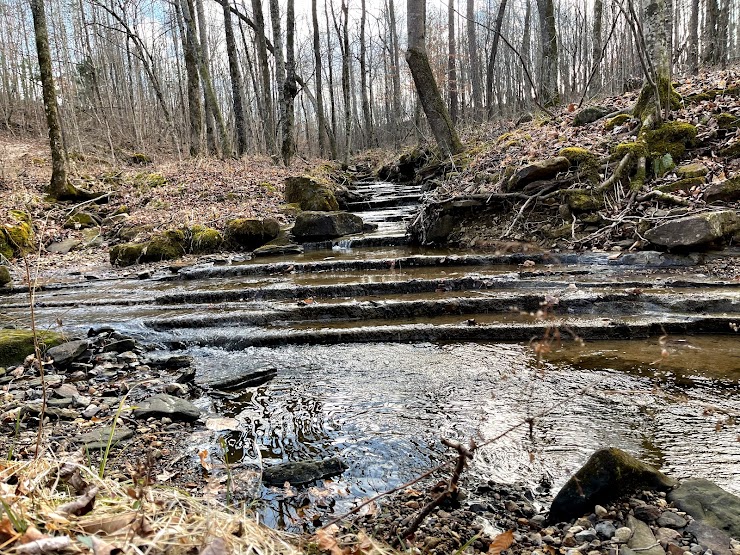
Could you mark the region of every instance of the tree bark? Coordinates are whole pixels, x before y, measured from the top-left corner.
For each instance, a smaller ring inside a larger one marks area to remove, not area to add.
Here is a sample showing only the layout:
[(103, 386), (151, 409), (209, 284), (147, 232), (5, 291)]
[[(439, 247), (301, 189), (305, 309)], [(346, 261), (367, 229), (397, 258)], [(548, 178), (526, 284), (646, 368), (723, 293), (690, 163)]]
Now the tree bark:
[(367, 11), (366, 10), (366, 0), (361, 0), (360, 40), (360, 75), (361, 81), (360, 85), (361, 91), (361, 99), (363, 118), (365, 130), (365, 146), (369, 147), (373, 146), (375, 142), (372, 119), (370, 108), (370, 103), (368, 97), (368, 87), (367, 80), (368, 76), (367, 63), (367, 53), (365, 33)]
[(699, 8), (700, 0), (691, 0), (691, 10), (689, 24), (689, 32), (688, 45), (687, 62), (688, 68), (691, 74), (694, 75), (698, 74), (698, 68), (699, 64), (698, 55), (698, 46)]
[(540, 41), (542, 56), (540, 70), (540, 101), (545, 108), (559, 103), (558, 86), (558, 51), (553, 0), (537, 0), (540, 29)]
[(237, 56), (236, 44), (234, 32), (232, 24), (229, 0), (221, 0), (224, 17), (224, 25), (230, 76), (235, 126), (237, 141), (237, 152), (239, 156), (244, 155), (247, 151), (248, 146), (246, 122), (243, 104), (244, 100), (244, 95), (242, 83), (242, 79)]
[(592, 30), (592, 65), (593, 77), (591, 81), (590, 88), (591, 93), (595, 95), (602, 87), (601, 71), (597, 71), (600, 62), (602, 47), (602, 31), (603, 9), (603, 0), (595, 0), (593, 13), (594, 15)]
[(183, 44), (187, 77), (188, 112), (190, 123), (190, 156), (196, 156), (200, 155), (202, 126), (202, 108), (200, 98), (200, 84), (198, 67), (197, 34), (193, 13), (190, 8), (188, 0), (181, 0), (180, 6), (184, 22)]
[(70, 196), (74, 196), (75, 189), (68, 181), (68, 173), (66, 153), (63, 141), (56, 97), (56, 93), (52, 70), (49, 42), (46, 20), (44, 0), (30, 0), (42, 89), (52, 160), (52, 175), (47, 191), (50, 197), (61, 200)]
[(295, 115), (294, 102), (297, 93), (295, 65), (295, 49), (294, 45), (295, 27), (294, 0), (287, 0), (286, 17), (286, 74), (283, 86), (283, 94), (285, 105), (283, 127), (282, 156), (284, 165), (289, 166), (295, 153), (294, 128)]
[(456, 124), (458, 119), (458, 100), (456, 62), (457, 55), (456, 51), (455, 32), (455, 11), (454, 0), (448, 0), (448, 62), (447, 66), (448, 88), (449, 114), (453, 124)]
[(406, 53), (406, 59), (412, 74), (420, 100), (431, 129), (441, 153), (445, 156), (454, 155), (462, 151), (463, 147), (448, 113), (432, 71), (426, 51), (425, 29), (426, 17), (426, 11), (425, 0), (407, 0), (408, 49)]
[(503, 21), (507, 3), (507, 0), (500, 0), (499, 6), (494, 26), (494, 34), (492, 38), (492, 45), (487, 66), (486, 79), (486, 96), (488, 116), (489, 119), (493, 117), (495, 102), (493, 89), (494, 87), (494, 73), (495, 63), (497, 55)]
[(267, 51), (267, 42), (266, 38), (264, 18), (262, 10), (261, 0), (251, 0), (255, 29), (255, 36), (262, 89), (261, 93), (264, 110), (262, 121), (267, 149), (271, 155), (277, 155), (277, 147), (275, 137), (275, 120), (271, 89), (270, 69)]
[(400, 54), (399, 39), (397, 29), (395, 15), (394, 0), (388, 0), (388, 16), (392, 43), (391, 47), (392, 61), (392, 73), (393, 95), (392, 103), (393, 109), (393, 124), (392, 128), (394, 148), (397, 150), (400, 149), (401, 135), (401, 98), (400, 75)]
[(719, 9), (718, 0), (706, 0), (706, 6), (703, 33), (703, 41), (704, 48), (702, 56), (702, 61), (706, 64), (712, 65), (718, 63), (718, 31)]
[(482, 108), (482, 91), (481, 84), (480, 63), (478, 53), (474, 0), (467, 0), (466, 12), (467, 18), (467, 27), (468, 53), (470, 65), (471, 85), (471, 100), (473, 108), (474, 121), (479, 121)]
[(313, 49), (314, 53), (316, 84), (317, 124), (318, 129), (319, 151), (321, 157), (326, 156), (328, 151), (327, 147), (328, 133), (326, 118), (324, 111), (323, 94), (323, 86), (322, 63), (320, 39), (320, 34), (317, 11), (317, 0), (312, 0)]
[(284, 91), (285, 73), (285, 62), (283, 52), (283, 43), (278, 0), (269, 0), (270, 12), (270, 16), (272, 29), (273, 55), (275, 62), (275, 79), (277, 95), (278, 113), (278, 120), (276, 130), (279, 136), (278, 143), (282, 144), (282, 132), (286, 116), (286, 108)]

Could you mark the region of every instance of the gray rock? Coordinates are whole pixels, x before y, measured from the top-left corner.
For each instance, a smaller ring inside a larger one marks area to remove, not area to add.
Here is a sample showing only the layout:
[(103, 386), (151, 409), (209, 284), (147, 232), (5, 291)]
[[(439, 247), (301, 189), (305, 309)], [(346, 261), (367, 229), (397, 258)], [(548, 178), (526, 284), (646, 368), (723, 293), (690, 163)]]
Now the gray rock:
[(732, 202), (740, 200), (740, 176), (736, 176), (733, 178), (719, 182), (711, 183), (704, 192), (704, 200), (707, 202), (723, 201), (728, 202)]
[(62, 367), (64, 367), (73, 362), (81, 355), (84, 353), (88, 346), (88, 340), (75, 340), (50, 348), (47, 353), (54, 361), (55, 365)]
[(639, 519), (644, 521), (649, 522), (656, 520), (662, 513), (661, 509), (653, 505), (646, 504), (634, 508), (633, 512), (635, 517)]
[(53, 390), (54, 395), (60, 398), (72, 398), (76, 397), (79, 393), (77, 387), (70, 383), (64, 383), (58, 387)]
[(657, 519), (656, 523), (661, 527), (674, 528), (684, 528), (687, 524), (687, 520), (680, 515), (672, 511), (666, 511)]
[(589, 543), (597, 538), (597, 532), (593, 529), (587, 529), (582, 531), (575, 534), (575, 539), (580, 543), (586, 542)]
[(46, 247), (46, 250), (51, 253), (66, 254), (71, 251), (76, 249), (82, 245), (82, 241), (75, 239), (71, 238), (61, 241), (52, 243)]
[(569, 170), (570, 163), (566, 157), (558, 156), (527, 165), (521, 168), (510, 178), (505, 187), (507, 192), (521, 190), (526, 185), (535, 181), (554, 178), (558, 173)]
[(627, 525), (633, 532), (632, 536), (627, 543), (627, 547), (644, 555), (665, 555), (665, 551), (658, 543), (649, 526), (645, 523), (629, 515), (627, 519)]
[(616, 531), (614, 524), (610, 521), (601, 521), (595, 525), (595, 530), (599, 538), (603, 540), (611, 539), (615, 535)]
[(79, 436), (75, 439), (75, 443), (83, 445), (87, 450), (105, 450), (109, 444), (112, 447), (127, 439), (133, 437), (133, 431), (124, 426), (117, 426), (114, 430), (111, 438), (111, 427), (107, 426), (99, 429), (89, 431)]
[(654, 489), (665, 490), (675, 485), (675, 481), (669, 478), (653, 467), (636, 459), (627, 453), (617, 448), (609, 448), (596, 451), (581, 469), (564, 485), (555, 498), (550, 509), (549, 522), (566, 521), (587, 513), (597, 504), (602, 504), (640, 489)]
[(672, 220), (657, 226), (645, 233), (645, 238), (654, 244), (670, 248), (677, 247), (689, 247), (708, 243), (729, 235), (740, 229), (740, 218), (733, 209), (696, 214)]
[(292, 233), (299, 240), (321, 240), (335, 238), (346, 235), (361, 233), (363, 229), (363, 221), (359, 216), (345, 212), (323, 212), (308, 211), (298, 213)]
[(201, 377), (196, 374), (196, 383), (200, 386), (209, 388), (225, 390), (248, 387), (254, 387), (265, 383), (276, 376), (277, 368), (261, 366), (256, 368), (252, 367), (223, 368), (215, 369), (210, 367), (206, 376)]
[(275, 256), (280, 255), (280, 256), (296, 254), (301, 254), (305, 251), (302, 246), (295, 244), (274, 245), (268, 244), (260, 247), (254, 250), (252, 254), (256, 257), (267, 256)]
[(732, 537), (740, 539), (740, 497), (731, 494), (710, 481), (705, 479), (692, 479), (684, 481), (674, 490), (668, 494), (668, 500), (681, 510), (687, 513), (697, 520), (724, 531)]
[(84, 411), (80, 414), (85, 418), (90, 419), (94, 417), (100, 410), (100, 406), (99, 408), (96, 404), (90, 404), (90, 405), (86, 407)]
[(104, 346), (103, 352), (110, 352), (121, 353), (132, 350), (136, 347), (136, 343), (134, 339), (129, 338), (125, 338), (117, 341), (112, 342)]
[(196, 421), (200, 415), (200, 409), (188, 401), (177, 397), (161, 393), (153, 396), (139, 403), (134, 412), (135, 418), (162, 417), (168, 417), (173, 420)]
[(686, 531), (694, 536), (699, 544), (706, 549), (711, 549), (713, 555), (733, 555), (730, 546), (731, 538), (724, 532), (701, 521), (694, 521), (687, 526)]
[(573, 121), (573, 126), (580, 126), (597, 121), (609, 115), (613, 111), (610, 107), (596, 106), (590, 106), (583, 109), (576, 114)]
[(318, 461), (304, 461), (279, 464), (265, 468), (263, 475), (264, 484), (281, 486), (286, 482), (295, 485), (305, 484), (313, 481), (338, 475), (345, 471), (348, 467), (339, 457), (333, 457)]

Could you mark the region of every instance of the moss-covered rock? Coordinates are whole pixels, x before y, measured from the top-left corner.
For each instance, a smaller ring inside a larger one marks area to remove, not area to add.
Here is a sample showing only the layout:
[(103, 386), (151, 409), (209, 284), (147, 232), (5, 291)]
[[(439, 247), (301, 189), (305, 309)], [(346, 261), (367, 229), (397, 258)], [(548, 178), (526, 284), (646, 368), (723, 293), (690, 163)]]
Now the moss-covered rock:
[(618, 143), (613, 150), (613, 157), (616, 159), (621, 159), (630, 152), (635, 159), (649, 155), (648, 154), (648, 148), (646, 142), (640, 139), (630, 142)]
[(706, 180), (702, 177), (689, 177), (691, 178), (686, 178), (657, 187), (657, 190), (662, 192), (671, 193), (679, 191), (689, 191), (693, 187), (703, 184)]
[(603, 196), (588, 189), (569, 189), (563, 191), (564, 201), (570, 209), (576, 212), (582, 212), (602, 209), (605, 205)]
[(558, 155), (568, 159), (572, 167), (576, 167), (579, 171), (580, 176), (590, 182), (594, 182), (598, 181), (599, 175), (599, 157), (587, 149), (579, 147), (567, 147), (560, 150)]
[(67, 229), (82, 229), (99, 226), (100, 224), (95, 216), (87, 212), (79, 212), (70, 216), (64, 223), (63, 227)]
[(151, 164), (153, 160), (149, 155), (140, 152), (131, 153), (128, 157), (128, 163), (134, 165), (147, 165)]
[(582, 126), (599, 120), (611, 113), (612, 109), (608, 107), (600, 106), (591, 106), (583, 109), (575, 115), (573, 122), (573, 126)]
[(112, 216), (116, 216), (124, 214), (129, 214), (129, 209), (127, 205), (121, 205), (115, 209), (111, 215)]
[(740, 228), (740, 217), (732, 210), (722, 210), (718, 211), (695, 214), (665, 222), (644, 233), (644, 237), (653, 244), (669, 248), (687, 248), (706, 244), (731, 235)]
[(320, 212), (304, 211), (299, 214), (296, 220), (293, 230), (293, 235), (300, 240), (306, 240), (317, 241), (329, 239), (351, 234), (361, 233), (363, 230), (363, 221), (359, 216), (345, 212), (334, 212), (330, 213)]
[(642, 134), (647, 145), (650, 157), (659, 157), (669, 153), (675, 161), (679, 159), (686, 153), (686, 148), (695, 145), (697, 136), (697, 128), (688, 122), (676, 121), (664, 123), (655, 129), (651, 130), (647, 130)]
[(225, 241), (223, 236), (218, 230), (202, 226), (193, 226), (190, 230), (190, 244), (191, 252), (198, 254), (213, 253), (219, 251), (223, 246)]
[(12, 255), (5, 258), (28, 254), (35, 250), (35, 236), (32, 221), (30, 215), (25, 212), (17, 210), (11, 210), (10, 214), (16, 221), (18, 225), (12, 225), (8, 224), (2, 227), (4, 234), (4, 241), (0, 241), (0, 243), (5, 243), (6, 247), (3, 250), (6, 254), (8, 246), (12, 251)]
[(278, 236), (280, 229), (279, 224), (275, 219), (269, 218), (264, 219), (254, 218), (239, 218), (227, 222), (225, 230), (225, 238), (227, 242), (233, 246), (248, 250), (252, 250), (274, 239)]
[(724, 157), (731, 158), (736, 158), (740, 157), (740, 141), (736, 141), (720, 149), (719, 154)]
[(617, 127), (623, 125), (632, 119), (632, 116), (628, 114), (619, 114), (614, 117), (607, 120), (604, 124), (604, 129), (611, 131)]
[(706, 176), (708, 172), (708, 168), (701, 162), (693, 162), (695, 163), (685, 164), (677, 167), (675, 172), (678, 177), (682, 178), (693, 178)]
[(140, 258), (144, 247), (144, 243), (125, 243), (123, 244), (115, 245), (110, 249), (109, 256), (110, 263), (115, 266), (128, 266), (139, 263)]
[(0, 262), (3, 258), (8, 260), (12, 259), (14, 255), (14, 251), (10, 243), (9, 244), (9, 239), (4, 228), (0, 226)]
[(707, 202), (723, 201), (728, 202), (734, 202), (740, 200), (740, 174), (729, 179), (723, 181), (710, 184), (704, 194), (704, 200)]
[(710, 101), (721, 95), (724, 96), (740, 97), (740, 86), (732, 86), (722, 89), (710, 89), (697, 93), (685, 96), (685, 101), (689, 103), (697, 103), (703, 101)]
[(141, 254), (140, 260), (143, 262), (153, 262), (177, 259), (185, 254), (185, 235), (183, 231), (177, 230), (170, 230), (155, 235), (145, 244)]
[(304, 175), (300, 176), (289, 177), (285, 181), (285, 191), (284, 195), (286, 203), (295, 203), (299, 204), (302, 210), (317, 211), (336, 211), (339, 207), (338, 202), (333, 191), (332, 183), (328, 179)]
[[(0, 329), (0, 366), (8, 366), (22, 363), (27, 356), (34, 353), (34, 336), (32, 330), (4, 329)], [(61, 335), (53, 332), (45, 331), (38, 331), (37, 335), (43, 350), (49, 347), (55, 346), (60, 344), (64, 341)]]
[(727, 130), (734, 130), (740, 128), (740, 117), (735, 116), (729, 113), (721, 113), (716, 116), (716, 120), (720, 129)]
[(6, 266), (0, 266), (0, 287), (5, 286), (11, 283), (12, 279), (9, 271)]

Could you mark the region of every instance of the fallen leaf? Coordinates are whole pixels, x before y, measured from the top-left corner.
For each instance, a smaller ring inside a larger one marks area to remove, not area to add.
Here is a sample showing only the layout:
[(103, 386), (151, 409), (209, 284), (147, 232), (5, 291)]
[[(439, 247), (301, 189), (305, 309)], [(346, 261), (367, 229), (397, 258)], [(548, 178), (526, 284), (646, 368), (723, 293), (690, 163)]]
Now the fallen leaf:
[(95, 536), (91, 536), (90, 538), (94, 555), (117, 555), (124, 552), (122, 549), (114, 546)]
[(489, 547), (488, 555), (500, 555), (501, 552), (509, 548), (513, 543), (514, 539), (513, 530), (509, 530), (498, 535), (492, 542)]
[(95, 486), (91, 487), (79, 497), (73, 501), (63, 504), (56, 509), (56, 512), (63, 515), (73, 515), (80, 516), (86, 514), (93, 510), (95, 498), (98, 492), (98, 488)]
[(71, 545), (71, 539), (67, 536), (57, 536), (55, 537), (47, 537), (19, 546), (15, 548), (15, 553), (21, 555), (37, 555), (64, 550)]
[(12, 538), (14, 538), (18, 535), (9, 519), (7, 517), (3, 517), (0, 521), (0, 543), (5, 543)]
[(205, 449), (198, 452), (199, 460), (200, 458), (200, 463), (204, 470), (209, 471), (212, 469), (212, 464), (208, 460), (208, 451), (209, 450)]
[(122, 514), (109, 517), (98, 518), (80, 523), (80, 528), (88, 534), (94, 534), (100, 532), (110, 535), (118, 531), (126, 528), (136, 521), (138, 512), (128, 512)]
[(229, 553), (226, 543), (222, 538), (216, 538), (212, 541), (200, 551), (199, 555), (225, 555)]
[(337, 525), (332, 525), (327, 528), (318, 530), (316, 534), (317, 544), (320, 549), (327, 551), (333, 555), (345, 555), (348, 553), (339, 546), (335, 536), (339, 529)]

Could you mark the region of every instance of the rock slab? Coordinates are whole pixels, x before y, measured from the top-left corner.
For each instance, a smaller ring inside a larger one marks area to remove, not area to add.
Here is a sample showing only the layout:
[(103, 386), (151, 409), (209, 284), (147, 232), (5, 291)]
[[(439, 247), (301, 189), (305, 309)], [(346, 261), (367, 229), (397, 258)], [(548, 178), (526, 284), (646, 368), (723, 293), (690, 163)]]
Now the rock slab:
[(298, 240), (316, 240), (329, 239), (351, 234), (361, 233), (363, 230), (363, 220), (357, 215), (345, 212), (326, 212), (306, 211), (298, 214), (292, 233)]
[(64, 343), (55, 347), (50, 348), (47, 353), (54, 361), (55, 365), (63, 367), (75, 361), (87, 348), (89, 343), (88, 340), (77, 340)]
[(105, 450), (109, 445), (113, 447), (120, 442), (133, 437), (133, 431), (128, 428), (123, 426), (117, 426), (114, 430), (111, 438), (111, 427), (109, 426), (103, 428), (87, 432), (79, 436), (75, 440), (76, 443), (81, 444), (88, 450)]
[(303, 461), (279, 464), (265, 468), (263, 475), (264, 484), (282, 486), (286, 481), (293, 485), (299, 485), (309, 483), (313, 481), (338, 475), (345, 471), (348, 467), (339, 457), (333, 457), (318, 461)]
[(740, 229), (740, 219), (734, 210), (723, 210), (692, 215), (663, 223), (645, 233), (645, 238), (653, 244), (670, 248), (679, 247), (690, 247), (709, 243), (726, 236)]
[(156, 417), (155, 418), (167, 417), (173, 420), (196, 421), (200, 415), (200, 409), (188, 401), (183, 399), (162, 393), (153, 396), (139, 403), (137, 408), (134, 411), (134, 415), (138, 418)]
[(707, 479), (690, 479), (684, 481), (674, 490), (668, 494), (668, 500), (681, 510), (689, 514), (695, 519), (725, 532), (736, 539), (740, 539), (740, 497), (731, 494)]
[(632, 536), (628, 542), (627, 547), (635, 552), (644, 555), (665, 555), (665, 552), (658, 542), (647, 524), (630, 515), (627, 520), (627, 525), (633, 532)]
[(653, 467), (638, 460), (622, 450), (613, 447), (596, 451), (584, 465), (568, 481), (558, 493), (551, 506), (548, 521), (553, 522), (560, 522), (581, 516), (591, 511), (596, 504), (603, 504), (639, 489), (652, 489), (665, 490), (674, 486), (676, 482)]

